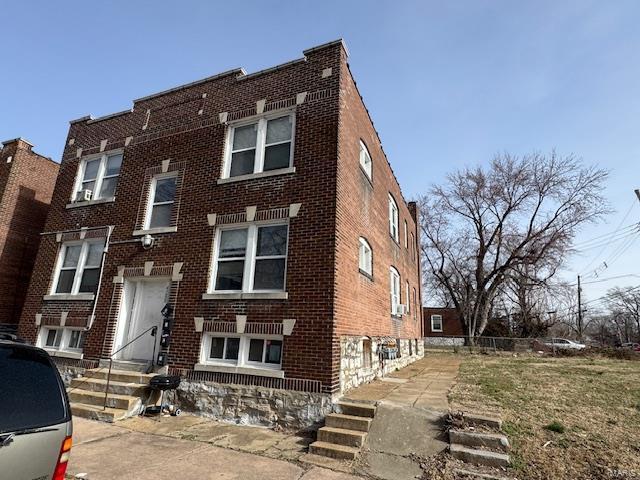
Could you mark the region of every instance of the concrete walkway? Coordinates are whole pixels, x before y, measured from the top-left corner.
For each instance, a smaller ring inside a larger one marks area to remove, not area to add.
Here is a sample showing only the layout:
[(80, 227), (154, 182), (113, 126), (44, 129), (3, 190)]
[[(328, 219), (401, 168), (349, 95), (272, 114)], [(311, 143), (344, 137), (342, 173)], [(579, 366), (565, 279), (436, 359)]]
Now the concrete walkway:
[(425, 358), (384, 378), (357, 388), (347, 394), (346, 398), (356, 401), (376, 402), (378, 406), (367, 440), (367, 446), (360, 461), (362, 470), (368, 474), (384, 479), (393, 480), (411, 480), (422, 477), (419, 457), (427, 458), (436, 455), (446, 449), (448, 445), (444, 432), (444, 418), (448, 410), (447, 394), (455, 382), (461, 361), (453, 355), (436, 355), (427, 354)]
[[(205, 479), (246, 480), (358, 480), (358, 477), (310, 465), (282, 460), (289, 455), (292, 460), (305, 452), (306, 442), (299, 437), (275, 432), (262, 428), (231, 425), (191, 416), (181, 416), (158, 419), (137, 418), (124, 422), (119, 426), (74, 417), (74, 445), (72, 449), (67, 478), (83, 478), (89, 480), (119, 480), (124, 479), (147, 480)], [(251, 450), (261, 454), (246, 453)]]

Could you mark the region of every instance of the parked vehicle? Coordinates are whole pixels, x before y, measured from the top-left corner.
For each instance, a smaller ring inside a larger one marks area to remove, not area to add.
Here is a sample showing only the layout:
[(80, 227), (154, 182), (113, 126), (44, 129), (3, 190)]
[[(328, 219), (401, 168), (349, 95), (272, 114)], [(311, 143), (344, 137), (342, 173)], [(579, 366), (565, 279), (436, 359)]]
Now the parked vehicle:
[(586, 348), (586, 345), (581, 343), (575, 342), (571, 340), (560, 338), (551, 338), (553, 339), (548, 339), (543, 342), (545, 346), (552, 348), (558, 349), (562, 349), (581, 350)]
[(0, 478), (10, 478), (3, 476), (10, 473), (11, 480), (64, 480), (72, 442), (72, 418), (66, 392), (58, 371), (48, 354), (43, 350), (3, 336), (0, 341)]
[(640, 351), (640, 343), (632, 342), (629, 342), (621, 344), (620, 348), (625, 349), (627, 349), (635, 351)]

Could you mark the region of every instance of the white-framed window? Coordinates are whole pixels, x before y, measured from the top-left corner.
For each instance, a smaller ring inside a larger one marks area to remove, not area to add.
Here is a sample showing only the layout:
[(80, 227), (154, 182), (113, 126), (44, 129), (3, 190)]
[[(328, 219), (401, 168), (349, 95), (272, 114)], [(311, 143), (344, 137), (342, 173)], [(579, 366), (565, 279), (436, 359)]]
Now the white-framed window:
[(409, 245), (408, 236), (408, 225), (406, 220), (404, 220), (404, 245), (407, 250)]
[(398, 307), (401, 303), (401, 297), (400, 276), (399, 272), (392, 266), (390, 269), (390, 293), (391, 311), (392, 315), (398, 315)]
[(227, 178), (288, 168), (292, 166), (295, 117), (293, 113), (266, 116), (248, 123), (241, 123), (230, 126), (228, 133), (223, 175), (223, 178)]
[(61, 245), (53, 280), (51, 294), (70, 294), (95, 293), (99, 282), (102, 259), (104, 248), (104, 239), (91, 239), (91, 240), (68, 242)]
[(372, 248), (364, 237), (359, 237), (359, 269), (361, 272), (371, 276), (373, 272), (372, 267)]
[(399, 213), (397, 204), (394, 198), (389, 193), (389, 228), (390, 234), (395, 241), (399, 243), (399, 229), (398, 218)]
[(176, 199), (177, 173), (173, 172), (170, 174), (160, 175), (153, 178), (150, 186), (149, 197), (144, 226), (144, 230), (150, 230), (158, 228), (168, 227), (172, 225), (172, 217), (174, 206)]
[(107, 199), (114, 197), (119, 177), (123, 156), (122, 152), (113, 152), (111, 153), (105, 153), (98, 156), (91, 156), (81, 160), (73, 196), (72, 200), (75, 201)]
[(209, 292), (256, 292), (285, 291), (285, 285), (288, 235), (288, 224), (253, 224), (240, 227), (232, 227), (220, 228), (216, 232), (213, 273)]
[(409, 281), (406, 281), (405, 298), (406, 306), (407, 310), (407, 314), (409, 314), (411, 310), (410, 304), (411, 304), (410, 288)]
[(417, 319), (418, 304), (417, 303), (417, 293), (416, 288), (413, 288), (413, 315), (414, 319)]
[(42, 348), (52, 351), (62, 351), (81, 352), (84, 346), (85, 332), (82, 328), (56, 327), (42, 327), (40, 334), (38, 344)]
[(359, 163), (369, 180), (372, 180), (372, 160), (369, 152), (366, 146), (362, 140), (360, 141)]
[(201, 354), (201, 359), (204, 364), (276, 369), (281, 369), (283, 346), (283, 337), (278, 335), (241, 334), (242, 335), (210, 333), (204, 336)]
[(442, 315), (434, 314), (432, 315), (431, 316), (431, 328), (432, 332), (442, 332), (443, 330)]
[(412, 260), (415, 260), (417, 247), (414, 234), (411, 231), (411, 256)]

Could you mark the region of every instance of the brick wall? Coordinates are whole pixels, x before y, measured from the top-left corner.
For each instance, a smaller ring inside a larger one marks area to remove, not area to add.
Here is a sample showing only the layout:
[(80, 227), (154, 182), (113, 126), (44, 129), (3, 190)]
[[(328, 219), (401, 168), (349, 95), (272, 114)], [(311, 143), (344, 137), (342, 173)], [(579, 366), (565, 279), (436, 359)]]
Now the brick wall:
[[(147, 261), (168, 269), (177, 262), (182, 264), (180, 281), (176, 283), (174, 328), (168, 356), (173, 369), (191, 369), (197, 361), (202, 334), (196, 331), (193, 318), (235, 323), (237, 315), (246, 315), (248, 323), (278, 323), (285, 319), (297, 319), (291, 336), (285, 336), (282, 364), (286, 377), (321, 381), (325, 392), (339, 389), (339, 336), (347, 333), (418, 337), (421, 323), (411, 317), (395, 327), (388, 314), (388, 256), (395, 252), (395, 265), (419, 291), (418, 271), (403, 246), (389, 245), (387, 207), (381, 200), (390, 190), (396, 197), (402, 216), (415, 231), (415, 216), (405, 202), (381, 150), (375, 146), (374, 192), (365, 206), (376, 231), (374, 280), (361, 300), (349, 284), (357, 273), (357, 232), (362, 228), (345, 224), (350, 202), (363, 200), (347, 192), (360, 173), (356, 157), (352, 156), (353, 139), (349, 135), (363, 135), (373, 140), (375, 134), (348, 72), (342, 42), (305, 51), (305, 58), (254, 74), (232, 71), (164, 93), (136, 100), (132, 110), (94, 120), (86, 118), (72, 122), (46, 228), (48, 232), (89, 227), (114, 226), (95, 309), (95, 319), (85, 341), (84, 359), (96, 359), (108, 353), (123, 287), (113, 282), (121, 266), (142, 268)], [(287, 300), (202, 299), (208, 285), (215, 228), (208, 224), (207, 214), (244, 214), (246, 206), (256, 206), (258, 211), (286, 208), (295, 203), (302, 204), (298, 215), (290, 218), (286, 282)], [(255, 115), (260, 100), (266, 100), (265, 109), (295, 106), (294, 173), (220, 184), (226, 129), (221, 113), (233, 119)], [(176, 233), (155, 234), (155, 246), (147, 251), (133, 239), (145, 194), (147, 172), (167, 161), (180, 165), (183, 179)], [(68, 318), (89, 319), (94, 306), (92, 301), (54, 301), (42, 299), (49, 291), (59, 241), (54, 234), (44, 236), (38, 256), (36, 269), (19, 331), (33, 341), (37, 337), (36, 314), (42, 314), (42, 323), (58, 323), (62, 312), (68, 312)], [(124, 157), (114, 202), (68, 208), (80, 159), (102, 150), (123, 149)], [(351, 131), (339, 127), (339, 121), (353, 126)], [(354, 301), (361, 303), (354, 315)], [(339, 137), (347, 146), (339, 149)]]
[[(424, 328), (425, 336), (460, 336), (465, 335), (459, 316), (455, 308), (446, 308), (424, 307)], [(443, 332), (434, 332), (431, 328), (431, 315), (442, 315)]]
[(4, 147), (0, 151), (0, 323), (18, 323), (32, 271), (40, 239), (40, 234), (44, 226), (59, 166), (50, 159), (35, 153), (29, 143), (20, 138), (2, 143)]

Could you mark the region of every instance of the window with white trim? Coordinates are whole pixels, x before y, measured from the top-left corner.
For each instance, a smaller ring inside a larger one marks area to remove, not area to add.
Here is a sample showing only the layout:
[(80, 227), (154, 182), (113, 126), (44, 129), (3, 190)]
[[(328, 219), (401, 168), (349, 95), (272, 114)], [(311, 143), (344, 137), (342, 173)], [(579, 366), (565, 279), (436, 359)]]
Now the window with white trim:
[(68, 294), (95, 293), (99, 284), (100, 271), (104, 249), (104, 240), (100, 239), (81, 241), (64, 243), (60, 250), (52, 284), (52, 294)]
[(408, 241), (408, 225), (406, 220), (404, 220), (404, 247), (408, 249), (409, 242)]
[(175, 172), (170, 175), (165, 175), (154, 177), (150, 186), (149, 201), (144, 227), (145, 230), (172, 226), (172, 215), (176, 197), (177, 175)]
[(366, 146), (362, 140), (360, 140), (360, 144), (359, 161), (361, 167), (369, 180), (372, 180), (372, 160), (368, 150)]
[(398, 217), (399, 213), (397, 204), (393, 197), (389, 193), (389, 228), (390, 234), (395, 241), (399, 243), (399, 232)]
[(417, 248), (414, 234), (411, 231), (411, 256), (412, 260), (415, 260), (416, 258), (416, 252)]
[(79, 328), (57, 327), (42, 327), (40, 334), (38, 344), (42, 348), (52, 351), (62, 351), (81, 352), (84, 345), (85, 335), (85, 331)]
[(293, 152), (294, 114), (281, 115), (265, 117), (253, 122), (240, 124), (230, 127), (228, 137), (223, 178), (226, 178), (270, 171), (287, 168), (292, 165)]
[(210, 292), (255, 292), (284, 291), (285, 285), (288, 233), (288, 224), (253, 224), (237, 228), (221, 228), (217, 230), (213, 273)]
[(398, 317), (398, 307), (401, 303), (401, 297), (400, 276), (399, 272), (392, 266), (390, 269), (390, 292), (391, 310), (391, 314)]
[(359, 270), (363, 273), (369, 276), (372, 276), (372, 248), (364, 237), (359, 237)]
[(414, 320), (417, 319), (417, 313), (418, 309), (417, 300), (417, 293), (416, 288), (413, 288), (413, 314)]
[(438, 315), (435, 314), (431, 315), (431, 328), (432, 332), (442, 332), (443, 330), (442, 315)]
[(238, 335), (213, 333), (204, 335), (202, 357), (203, 363), (208, 364), (274, 369), (281, 369), (283, 345), (283, 337), (278, 335), (262, 335), (246, 334)]
[(105, 154), (96, 157), (90, 157), (82, 160), (79, 167), (79, 172), (73, 197), (73, 201), (82, 201), (88, 199), (93, 200), (113, 198), (117, 187), (123, 156), (121, 152)]
[(406, 281), (405, 299), (407, 310), (407, 314), (409, 314), (411, 309), (410, 304), (411, 303), (410, 298), (411, 300), (410, 292), (410, 288), (409, 281)]

